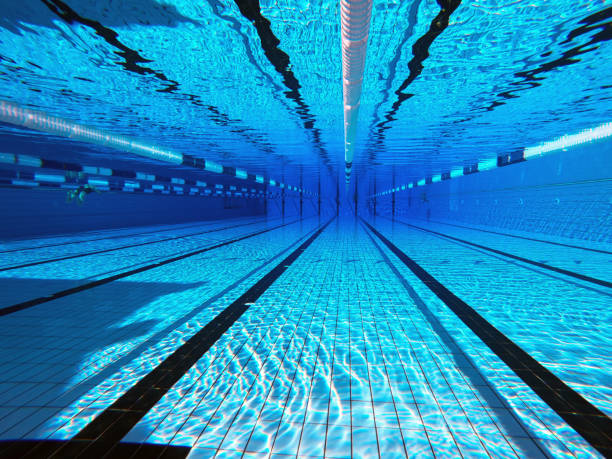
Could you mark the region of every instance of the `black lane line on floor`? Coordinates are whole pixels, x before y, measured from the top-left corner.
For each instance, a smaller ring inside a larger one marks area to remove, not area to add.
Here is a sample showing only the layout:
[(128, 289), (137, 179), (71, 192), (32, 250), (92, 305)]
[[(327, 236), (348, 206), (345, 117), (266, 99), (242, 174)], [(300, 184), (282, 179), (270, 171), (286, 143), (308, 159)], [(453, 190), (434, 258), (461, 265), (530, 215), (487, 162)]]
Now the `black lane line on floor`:
[(332, 219), (322, 226), (296, 249), (199, 331), (126, 392), (109, 407), (87, 425), (69, 441), (63, 444), (56, 453), (56, 457), (76, 457), (83, 455), (90, 457), (101, 457), (107, 454), (112, 455), (113, 448), (118, 445), (120, 441), (157, 403), (202, 357), (215, 343), (267, 290), (298, 258), (314, 241), (332, 221)]
[(445, 222), (436, 221), (432, 220), (432, 223), (440, 224), (465, 229), (482, 232), (499, 235), (538, 242), (554, 245), (570, 248), (572, 248), (599, 253), (612, 255), (612, 252), (601, 249), (597, 249), (581, 246), (556, 242), (546, 240), (511, 234), (507, 233), (488, 230), (461, 225), (453, 224)]
[(291, 222), (279, 225), (263, 230), (258, 231), (241, 237), (226, 241), (201, 249), (174, 257), (158, 262), (137, 268), (111, 276), (68, 289), (60, 291), (44, 297), (40, 297), (0, 309), (0, 317), (26, 309), (60, 298), (109, 283), (117, 280), (187, 258), (250, 238), (286, 226), (296, 223), (298, 220)]
[[(406, 279), (399, 271), (370, 232), (365, 232), (389, 268), (393, 272), (414, 302), (417, 308), (428, 322), (432, 330), (437, 336), (439, 340), (447, 346), (449, 356), (455, 361), (458, 371), (462, 373), (465, 379), (472, 383), (474, 392), (478, 392), (480, 398), (484, 400), (483, 404), (504, 401), (504, 406), (507, 406), (502, 395), (496, 389), (494, 383), (490, 382), (488, 377), (479, 370), (477, 365), (470, 355), (464, 353), (461, 347), (448, 330), (440, 321)], [(508, 432), (513, 432), (517, 422), (523, 430), (526, 437), (530, 437), (545, 457), (545, 453), (536, 437), (536, 434), (518, 417), (512, 414), (511, 419), (502, 416), (496, 421)], [(472, 367), (473, 371), (467, 371), (461, 360), (467, 361)], [(486, 386), (481, 385), (484, 381)]]
[[(18, 248), (0, 251), (0, 253), (7, 253), (34, 250), (51, 247), (84, 243), (110, 239), (124, 238), (171, 231), (177, 231), (199, 226), (203, 226), (208, 222), (204, 222), (200, 222), (195, 224), (181, 224), (184, 226), (178, 226), (175, 228), (159, 229), (148, 231), (135, 233), (119, 234), (83, 240), (71, 241), (63, 242), (61, 243), (47, 244), (31, 247)], [(61, 235), (51, 235), (32, 238), (30, 239), (42, 239), (52, 237), (71, 237), (70, 233)], [(125, 230), (129, 228), (118, 228), (114, 229), (109, 229), (106, 231), (116, 231)], [(265, 219), (260, 220), (265, 222)]]
[[(148, 458), (185, 458), (188, 454), (191, 448), (182, 446), (132, 443), (118, 443), (113, 450), (116, 458), (129, 458), (134, 457), (138, 453), (137, 457)], [(2, 440), (0, 443), (0, 449), (6, 445), (10, 445), (10, 456), (3, 456), (7, 457), (20, 458), (31, 457), (47, 458), (61, 447), (66, 442), (59, 440), (46, 440), (42, 442), (39, 440)], [(36, 446), (36, 452), (32, 455), (32, 451)]]
[[(93, 385), (97, 385), (109, 378), (125, 365), (126, 365), (140, 355), (154, 343), (158, 342), (171, 333), (175, 329), (181, 326), (210, 306), (235, 289), (252, 276), (259, 272), (276, 260), (292, 250), (292, 248), (298, 245), (316, 231), (316, 227), (307, 232), (304, 236), (293, 242), (265, 261), (251, 270), (235, 282), (209, 298), (200, 305), (195, 307), (187, 313), (174, 321), (166, 327), (157, 332), (138, 345), (128, 351), (117, 360), (107, 366), (99, 372), (84, 380), (74, 387), (59, 396), (63, 398), (71, 391), (77, 392), (81, 390), (81, 384)], [(0, 457), (2, 457), (2, 448), (0, 442)]]
[(579, 434), (605, 457), (612, 457), (612, 420), (596, 407), (567, 385), (486, 320), (471, 307), (455, 295), (366, 221), (362, 219), (366, 226), (439, 298), (456, 314), (458, 318), (476, 334), (510, 369)]
[[(0, 254), (7, 253), (34, 250), (44, 248), (92, 242), (103, 240), (134, 237), (149, 234), (161, 233), (171, 231), (179, 231), (195, 227), (210, 226), (206, 223), (214, 223), (215, 221), (201, 221), (197, 223), (189, 222), (191, 223), (176, 224), (176, 227), (172, 228), (160, 229), (135, 233), (119, 234), (83, 240), (69, 241), (60, 243), (48, 244), (32, 247), (18, 248), (0, 251)], [(36, 237), (30, 239), (43, 239), (51, 237), (70, 237), (73, 235), (67, 234), (61, 235), (52, 235)], [(277, 220), (280, 218), (270, 218), (264, 217), (257, 220), (260, 222)], [(130, 228), (116, 228), (105, 230), (108, 231), (114, 231), (127, 230)]]
[(219, 231), (252, 225), (259, 222), (253, 222), (244, 224), (211, 229), (194, 233), (157, 240), (136, 243), (123, 246), (71, 255), (50, 259), (42, 260), (6, 267), (1, 267), (0, 272), (12, 270), (45, 264), (83, 257), (93, 255), (111, 252), (125, 249), (170, 241), (186, 238)]
[(397, 220), (396, 221), (404, 225), (445, 238), (475, 247), (525, 263), (529, 264), (575, 278), (584, 281), (596, 284), (608, 288), (612, 288), (612, 282), (607, 281), (596, 278), (560, 268), (555, 267), (550, 265), (532, 260), (482, 245), (475, 243), (442, 233), (424, 228)]

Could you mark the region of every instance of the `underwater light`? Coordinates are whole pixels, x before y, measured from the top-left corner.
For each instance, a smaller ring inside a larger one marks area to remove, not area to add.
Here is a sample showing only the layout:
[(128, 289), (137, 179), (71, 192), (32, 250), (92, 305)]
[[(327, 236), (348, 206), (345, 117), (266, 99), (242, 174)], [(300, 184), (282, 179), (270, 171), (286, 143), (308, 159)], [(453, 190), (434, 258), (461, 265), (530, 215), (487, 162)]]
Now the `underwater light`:
[[(474, 166), (469, 166), (462, 168), (455, 168), (450, 171), (448, 178), (453, 178), (481, 171), (490, 170), (516, 163), (552, 152), (587, 143), (594, 141), (612, 137), (612, 122), (608, 122), (594, 128), (584, 130), (576, 134), (569, 135), (565, 135), (553, 141), (543, 143), (537, 146), (525, 148), (522, 152), (520, 151), (485, 160), (480, 161)], [(431, 178), (431, 183), (435, 183), (440, 181), (441, 175), (433, 175)], [(421, 186), (427, 184), (427, 179), (421, 179), (414, 186)], [(396, 193), (396, 188), (382, 194), (392, 193)], [(412, 188), (412, 184), (409, 184), (408, 188)]]
[(569, 135), (565, 135), (554, 141), (546, 142), (534, 147), (528, 147), (524, 149), (524, 157), (525, 159), (551, 152), (557, 150), (561, 150), (581, 144), (587, 143), (596, 140), (600, 140), (605, 138), (612, 137), (612, 122), (608, 122), (594, 128), (584, 130), (576, 134)]
[(493, 169), (497, 167), (498, 165), (498, 160), (496, 156), (495, 158), (493, 158), (481, 161), (478, 162), (478, 170), (481, 171)]
[(222, 172), (223, 174), (223, 166), (213, 161), (209, 160), (205, 160), (204, 162), (205, 166), (204, 167), (207, 171), (221, 174)]
[(136, 172), (136, 178), (140, 180), (153, 181), (155, 181), (155, 175), (143, 173), (141, 172)]
[[(0, 122), (28, 128), (76, 140), (99, 145), (130, 153), (147, 158), (175, 164), (179, 164), (220, 174), (224, 173), (224, 166), (213, 161), (205, 159), (197, 158), (168, 149), (159, 147), (124, 136), (115, 134), (99, 129), (83, 125), (39, 111), (22, 107), (12, 102), (0, 100)], [(13, 163), (28, 166), (41, 167), (40, 159), (29, 157), (25, 155), (15, 155), (3, 152), (0, 156), (0, 162)], [(247, 170), (235, 169), (235, 177), (242, 179), (248, 179)], [(256, 182), (263, 183), (263, 177), (256, 175)]]
[(16, 179), (18, 180), (12, 180), (11, 183), (16, 186), (21, 186), (34, 187), (39, 186), (39, 183), (30, 181), (22, 180)]
[(105, 180), (93, 178), (89, 178), (87, 183), (93, 186), (100, 186), (107, 187), (110, 185), (109, 184), (108, 180)]
[(39, 182), (44, 182), (61, 183), (65, 182), (65, 177), (62, 175), (47, 174), (35, 173), (34, 175), (34, 179)]
[(450, 171), (450, 176), (451, 178), (455, 178), (463, 175), (463, 168), (458, 168)]

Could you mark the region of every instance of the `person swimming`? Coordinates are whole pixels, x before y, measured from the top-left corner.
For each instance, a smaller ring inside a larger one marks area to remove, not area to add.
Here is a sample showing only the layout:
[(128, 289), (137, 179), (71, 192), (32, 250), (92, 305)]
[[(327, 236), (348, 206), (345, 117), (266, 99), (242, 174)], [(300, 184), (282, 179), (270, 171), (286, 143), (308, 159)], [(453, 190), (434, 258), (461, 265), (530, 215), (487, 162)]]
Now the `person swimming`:
[(94, 187), (88, 184), (86, 184), (78, 187), (78, 188), (68, 191), (67, 196), (67, 202), (71, 202), (76, 201), (77, 204), (82, 205), (87, 195), (93, 192), (99, 192)]

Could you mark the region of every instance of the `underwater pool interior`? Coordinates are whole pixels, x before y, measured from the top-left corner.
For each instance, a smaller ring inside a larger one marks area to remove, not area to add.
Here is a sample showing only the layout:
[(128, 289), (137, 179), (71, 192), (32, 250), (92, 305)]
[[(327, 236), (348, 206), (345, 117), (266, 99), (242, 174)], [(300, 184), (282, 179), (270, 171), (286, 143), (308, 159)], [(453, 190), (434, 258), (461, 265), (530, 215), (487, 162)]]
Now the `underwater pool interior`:
[(612, 457), (612, 2), (608, 0), (311, 0), (0, 0), (0, 457), (385, 458)]

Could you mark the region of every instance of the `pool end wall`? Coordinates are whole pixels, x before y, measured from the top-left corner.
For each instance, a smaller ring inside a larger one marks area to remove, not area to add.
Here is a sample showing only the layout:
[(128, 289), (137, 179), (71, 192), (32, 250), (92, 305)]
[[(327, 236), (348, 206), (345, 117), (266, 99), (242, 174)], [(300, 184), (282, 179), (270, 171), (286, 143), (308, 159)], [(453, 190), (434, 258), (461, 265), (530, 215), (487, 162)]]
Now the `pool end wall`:
[(59, 234), (68, 234), (76, 232), (147, 225), (180, 223), (187, 222), (264, 215), (264, 206), (263, 199), (218, 198), (209, 198), (185, 196), (148, 195), (124, 193), (93, 193), (87, 196), (83, 204), (79, 205), (74, 202), (66, 202), (66, 191), (19, 189), (7, 189), (0, 189), (0, 213), (3, 223), (0, 227), (0, 237), (4, 239), (19, 239), (25, 237)]

